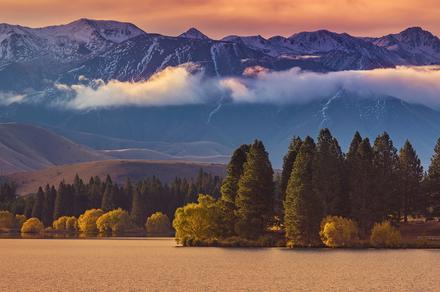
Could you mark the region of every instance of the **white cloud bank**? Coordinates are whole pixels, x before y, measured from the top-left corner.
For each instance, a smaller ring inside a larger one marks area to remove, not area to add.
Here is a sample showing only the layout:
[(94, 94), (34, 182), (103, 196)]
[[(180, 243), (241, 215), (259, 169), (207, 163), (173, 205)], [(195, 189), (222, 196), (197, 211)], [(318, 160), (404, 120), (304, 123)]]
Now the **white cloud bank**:
[(378, 95), (395, 97), (407, 102), (421, 104), (434, 108), (440, 109), (440, 67), (436, 66), (418, 67), (400, 67), (389, 69), (380, 69), (365, 71), (347, 71), (324, 73), (306, 72), (296, 68), (281, 72), (271, 72), (257, 68), (256, 73), (241, 77), (231, 78), (205, 78), (201, 72), (192, 74), (189, 65), (168, 68), (156, 74), (148, 80), (138, 83), (113, 81), (106, 83), (99, 81), (96, 86), (76, 85), (69, 86), (59, 85), (59, 89), (73, 92), (73, 98), (65, 105), (70, 108), (82, 109), (123, 106), (158, 106), (192, 104), (204, 103), (226, 97), (237, 103), (272, 103), (277, 104), (304, 103), (308, 101), (329, 97), (342, 89), (365, 97)]

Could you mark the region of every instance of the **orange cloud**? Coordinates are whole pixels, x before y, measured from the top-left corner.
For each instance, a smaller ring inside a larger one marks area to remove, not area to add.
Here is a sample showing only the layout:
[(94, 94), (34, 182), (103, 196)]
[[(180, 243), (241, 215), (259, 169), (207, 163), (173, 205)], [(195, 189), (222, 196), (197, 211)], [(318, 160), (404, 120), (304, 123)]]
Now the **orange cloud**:
[(31, 26), (42, 26), (67, 22), (84, 17), (102, 19), (112, 19), (133, 22), (147, 31), (173, 35), (177, 35), (193, 25), (212, 37), (218, 38), (228, 34), (260, 34), (264, 36), (281, 35), (287, 36), (299, 31), (325, 28), (340, 32), (346, 32), (356, 35), (366, 35), (377, 36), (402, 30), (410, 26), (420, 26), (440, 35), (440, 7), (437, 0), (331, 0), (214, 0), (97, 0), (93, 1), (87, 0), (0, 0), (0, 19), (4, 22), (21, 24)]

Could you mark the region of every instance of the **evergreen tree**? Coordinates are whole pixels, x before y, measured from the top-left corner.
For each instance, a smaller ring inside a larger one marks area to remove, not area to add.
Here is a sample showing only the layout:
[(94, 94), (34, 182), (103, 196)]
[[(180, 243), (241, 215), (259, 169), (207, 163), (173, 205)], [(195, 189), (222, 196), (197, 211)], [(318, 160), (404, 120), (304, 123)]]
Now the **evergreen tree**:
[(398, 166), (399, 180), (399, 188), (401, 207), (405, 223), (408, 219), (408, 215), (415, 212), (420, 212), (423, 207), (421, 204), (424, 200), (421, 196), (421, 183), (423, 176), (423, 168), (417, 155), (410, 142), (407, 140), (399, 153), (399, 162)]
[(385, 132), (376, 138), (373, 148), (373, 156), (374, 178), (375, 176), (372, 206), (374, 218), (376, 222), (382, 221), (387, 218), (387, 215), (393, 215), (393, 218), (397, 218), (399, 206), (398, 202), (397, 179), (397, 167), (398, 157), (396, 148), (393, 145), (393, 143), (388, 134)]
[(274, 191), (273, 170), (266, 151), (262, 142), (257, 139), (250, 148), (243, 170), (243, 174), (240, 179), (238, 185), (238, 190), (236, 200), (236, 214), (237, 218), (236, 231), (241, 237), (254, 239), (262, 235), (272, 218), (273, 214)]
[(44, 206), (43, 208), (44, 212), (42, 221), (45, 226), (50, 226), (52, 223), (53, 219), (54, 207), (57, 193), (54, 186), (50, 187), (49, 185), (46, 185), (44, 192)]
[(317, 194), (320, 196), (324, 204), (324, 215), (343, 215), (344, 211), (344, 207), (347, 202), (343, 192), (343, 166), (344, 162), (342, 152), (336, 139), (332, 137), (331, 132), (327, 129), (322, 129), (319, 134), (316, 148), (314, 182)]
[(115, 188), (111, 180), (107, 180), (105, 190), (102, 197), (101, 208), (104, 212), (107, 212), (115, 209), (116, 208), (115, 197)]
[(37, 219), (42, 220), (43, 216), (44, 208), (44, 193), (42, 188), (40, 186), (35, 196), (35, 200), (33, 206), (32, 213), (32, 217), (39, 218)]
[(429, 205), (431, 209), (430, 216), (440, 216), (440, 137), (437, 141), (434, 151), (434, 154), (431, 159), (431, 163), (429, 167), (426, 182), (426, 188), (428, 199)]
[(139, 226), (143, 226), (147, 217), (146, 213), (146, 208), (144, 194), (145, 191), (141, 193), (139, 190), (134, 190), (133, 195), (132, 201), (131, 214), (130, 214), (133, 221), (134, 222)]
[(226, 176), (222, 184), (221, 189), (221, 199), (227, 211), (232, 215), (235, 209), (235, 202), (237, 194), (238, 188), (238, 184), (239, 180), (243, 173), (243, 168), (246, 161), (247, 155), (249, 151), (250, 145), (242, 145), (237, 149), (235, 150), (227, 167), (227, 171)]
[(375, 221), (375, 216), (372, 216), (371, 209), (373, 205), (374, 176), (373, 161), (373, 153), (371, 145), (368, 138), (365, 138), (357, 147), (357, 153), (351, 158), (350, 179), (351, 182), (350, 191), (351, 215), (358, 223), (361, 235), (366, 236)]
[(285, 197), (285, 193), (287, 188), (288, 182), (290, 178), (292, 172), (293, 166), (302, 144), (302, 141), (300, 137), (294, 136), (288, 148), (288, 153), (284, 156), (283, 161), (283, 166), (281, 175), (280, 190), (282, 196), (281, 200), (284, 201)]
[(54, 211), (54, 215), (53, 220), (57, 220), (60, 217), (66, 215), (66, 211), (67, 207), (66, 207), (68, 199), (66, 198), (67, 194), (67, 188), (63, 180), (59, 185), (55, 201)]
[(312, 138), (306, 137), (296, 158), (286, 191), (286, 197), (284, 203), (285, 212), (284, 219), (284, 223), (286, 230), (286, 236), (289, 245), (300, 246), (316, 245), (320, 243), (319, 236), (320, 223), (323, 217), (322, 202), (319, 197), (315, 192), (313, 175), (315, 155), (316, 149), (315, 144)]

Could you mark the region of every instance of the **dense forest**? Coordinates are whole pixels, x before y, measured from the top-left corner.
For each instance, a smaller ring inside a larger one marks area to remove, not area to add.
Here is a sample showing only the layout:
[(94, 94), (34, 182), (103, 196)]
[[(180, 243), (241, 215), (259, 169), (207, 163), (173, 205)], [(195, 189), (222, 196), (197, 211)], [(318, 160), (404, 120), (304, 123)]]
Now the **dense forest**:
[(127, 181), (122, 187), (113, 182), (108, 175), (105, 181), (93, 176), (86, 184), (77, 176), (72, 184), (61, 182), (57, 188), (50, 186), (40, 187), (34, 195), (17, 198), (13, 184), (5, 183), (0, 186), (0, 210), (8, 210), (12, 213), (40, 219), (45, 226), (51, 226), (53, 221), (64, 216), (78, 216), (87, 210), (96, 209), (108, 212), (119, 208), (128, 212), (132, 222), (142, 227), (147, 217), (159, 211), (174, 219), (173, 226), (176, 231), (176, 239), (185, 245), (209, 244), (214, 241), (241, 240), (271, 242), (281, 234), (287, 244), (294, 246), (316, 246), (326, 241), (333, 241), (327, 234), (348, 233), (360, 238), (370, 237), (374, 228), (392, 228), (415, 217), (422, 217), (428, 220), (440, 216), (440, 138), (437, 144), (428, 171), (424, 171), (416, 152), (408, 140), (398, 152), (387, 132), (380, 135), (373, 142), (356, 132), (347, 153), (343, 153), (337, 141), (327, 129), (322, 129), (317, 139), (294, 137), (285, 156), (282, 171), (275, 174), (263, 143), (257, 139), (251, 145), (243, 145), (235, 150), (227, 167), (226, 177), (222, 180), (201, 170), (194, 181), (177, 178), (167, 185), (153, 177), (134, 183)]
[(177, 178), (169, 184), (163, 183), (155, 177), (149, 178), (139, 182), (133, 183), (127, 180), (123, 186), (113, 182), (109, 175), (104, 181), (97, 177), (93, 177), (86, 183), (77, 175), (71, 185), (62, 181), (57, 187), (47, 185), (38, 189), (35, 194), (24, 197), (16, 196), (14, 184), (6, 182), (0, 186), (0, 210), (7, 210), (14, 214), (23, 214), (28, 218), (34, 217), (40, 219), (45, 226), (52, 226), (53, 221), (63, 216), (73, 216), (77, 217), (90, 209), (101, 209), (105, 212), (119, 208), (129, 211), (134, 222), (141, 226), (145, 223), (146, 218), (156, 212), (167, 214), (169, 218), (173, 218), (175, 210), (179, 207), (191, 202), (195, 202), (199, 193), (208, 193), (218, 198), (220, 192), (221, 178), (205, 172), (201, 169), (196, 179), (192, 180)]

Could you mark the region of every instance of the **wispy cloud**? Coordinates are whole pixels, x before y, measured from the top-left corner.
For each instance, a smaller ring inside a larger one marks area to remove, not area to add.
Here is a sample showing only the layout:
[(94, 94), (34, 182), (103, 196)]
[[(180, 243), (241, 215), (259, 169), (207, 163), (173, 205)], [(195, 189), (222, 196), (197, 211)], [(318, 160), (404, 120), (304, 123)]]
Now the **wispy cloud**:
[(380, 69), (365, 71), (348, 71), (324, 73), (306, 72), (296, 68), (281, 72), (271, 72), (259, 69), (249, 76), (230, 78), (210, 78), (204, 77), (202, 72), (191, 73), (192, 64), (178, 67), (170, 67), (155, 75), (147, 81), (135, 83), (129, 82), (111, 81), (107, 83), (100, 81), (95, 81), (95, 86), (77, 85), (58, 85), (59, 89), (73, 93), (73, 99), (63, 104), (67, 107), (80, 110), (84, 109), (95, 108), (125, 106), (160, 106), (207, 103), (221, 99), (241, 103), (297, 104), (328, 97), (342, 89), (365, 98), (373, 96), (392, 96), (410, 103), (416, 103), (440, 109), (440, 67), (433, 66), (425, 67), (399, 67), (391, 69)]

